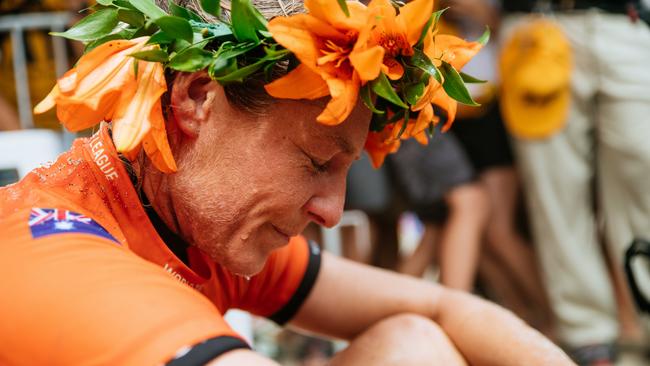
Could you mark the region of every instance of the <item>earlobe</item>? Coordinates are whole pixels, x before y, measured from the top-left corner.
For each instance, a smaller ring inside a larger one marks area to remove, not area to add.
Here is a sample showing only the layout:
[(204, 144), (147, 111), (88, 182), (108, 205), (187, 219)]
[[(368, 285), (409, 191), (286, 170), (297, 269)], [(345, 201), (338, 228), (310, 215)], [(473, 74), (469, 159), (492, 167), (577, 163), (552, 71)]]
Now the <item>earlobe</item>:
[(215, 103), (219, 100), (225, 100), (223, 89), (218, 83), (210, 79), (206, 72), (197, 72), (193, 73), (181, 73), (175, 78), (171, 92), (171, 110), (177, 125), (184, 134), (193, 137), (198, 136), (201, 128), (210, 118)]

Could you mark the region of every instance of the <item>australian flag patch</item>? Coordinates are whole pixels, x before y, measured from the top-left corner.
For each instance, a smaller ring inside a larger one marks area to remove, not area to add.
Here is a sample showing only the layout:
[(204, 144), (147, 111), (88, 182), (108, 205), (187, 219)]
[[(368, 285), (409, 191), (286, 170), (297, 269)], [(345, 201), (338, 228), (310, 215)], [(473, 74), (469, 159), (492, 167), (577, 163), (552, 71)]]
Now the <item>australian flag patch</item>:
[(58, 234), (75, 233), (83, 233), (102, 237), (113, 241), (119, 244), (117, 240), (99, 224), (89, 217), (69, 210), (42, 208), (32, 208), (30, 214), (29, 225), (33, 239), (45, 236)]

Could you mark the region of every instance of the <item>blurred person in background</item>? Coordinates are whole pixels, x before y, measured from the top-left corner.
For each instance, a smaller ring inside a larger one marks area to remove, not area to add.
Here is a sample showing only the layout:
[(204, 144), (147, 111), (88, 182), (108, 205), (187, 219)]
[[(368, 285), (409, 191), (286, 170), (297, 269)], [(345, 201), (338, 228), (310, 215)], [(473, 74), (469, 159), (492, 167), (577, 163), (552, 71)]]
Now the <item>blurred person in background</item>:
[[(504, 43), (500, 62), (502, 86), (501, 103), (505, 121), (513, 137), (517, 161), (521, 172), (532, 223), (532, 230), (553, 309), (558, 318), (558, 337), (570, 349), (575, 360), (582, 365), (613, 365), (616, 355), (614, 345), (619, 335), (616, 296), (600, 244), (605, 245), (614, 261), (614, 277), (620, 277), (624, 252), (635, 237), (650, 237), (650, 192), (647, 182), (650, 177), (650, 145), (646, 142), (650, 133), (650, 27), (640, 18), (639, 1), (605, 0), (543, 1), (505, 0), (501, 6), (508, 15), (500, 29)], [(554, 14), (545, 20), (534, 20), (527, 15), (535, 8)], [(600, 235), (598, 221), (603, 222)]]
[(389, 156), (389, 165), (396, 180), (396, 184), (406, 201), (407, 209), (415, 212), (424, 224), (424, 231), (418, 245), (413, 253), (401, 261), (399, 271), (420, 278), (434, 259), (440, 270), (440, 283), (448, 287), (469, 292), (473, 290), (481, 249), (483, 234), (487, 220), (488, 208), (487, 196), (482, 186), (475, 181), (474, 171), (464, 152), (452, 133), (441, 133), (438, 129), (425, 148), (414, 141), (405, 141), (398, 152)]
[[(485, 232), (485, 241), (480, 262), (479, 274), (482, 286), (498, 302), (507, 307), (549, 336), (553, 333), (552, 316), (546, 291), (542, 282), (533, 245), (522, 234), (517, 214), (523, 207), (519, 204), (520, 184), (508, 136), (502, 121), (498, 103), (496, 62), (498, 47), (491, 41), (463, 70), (488, 82), (471, 85), (473, 94), (481, 104), (480, 109), (459, 105), (458, 120), (452, 127), (452, 131), (466, 152), (480, 183), (489, 196), (489, 218)], [(499, 5), (497, 1), (483, 0), (450, 0), (441, 2), (440, 7), (448, 7), (444, 24), (448, 32), (459, 34), (469, 39), (478, 37), (487, 25), (498, 34), (499, 16)]]

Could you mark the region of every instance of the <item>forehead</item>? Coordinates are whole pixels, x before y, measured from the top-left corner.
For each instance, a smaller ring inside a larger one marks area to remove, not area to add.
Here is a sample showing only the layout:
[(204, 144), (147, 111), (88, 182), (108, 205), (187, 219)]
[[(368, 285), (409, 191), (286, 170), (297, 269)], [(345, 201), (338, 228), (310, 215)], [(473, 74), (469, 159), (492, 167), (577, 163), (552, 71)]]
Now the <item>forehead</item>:
[(355, 156), (360, 154), (367, 136), (371, 115), (370, 111), (359, 103), (347, 119), (338, 125), (330, 126), (319, 123), (316, 119), (326, 106), (329, 98), (324, 98), (319, 100), (309, 101), (304, 100), (298, 101), (279, 100), (269, 111), (269, 116), (277, 127), (284, 133), (296, 137), (307, 145), (336, 149)]

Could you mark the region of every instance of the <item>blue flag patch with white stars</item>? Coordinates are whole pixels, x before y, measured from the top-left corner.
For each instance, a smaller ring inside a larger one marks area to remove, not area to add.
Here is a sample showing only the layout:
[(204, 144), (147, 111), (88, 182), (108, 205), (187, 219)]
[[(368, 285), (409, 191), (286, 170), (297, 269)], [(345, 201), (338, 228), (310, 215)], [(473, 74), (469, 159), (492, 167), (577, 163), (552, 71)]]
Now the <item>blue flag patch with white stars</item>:
[(115, 238), (99, 224), (89, 217), (72, 211), (59, 209), (43, 208), (32, 208), (29, 219), (29, 225), (33, 239), (50, 235), (72, 233), (81, 233), (93, 235), (108, 239), (120, 244)]

